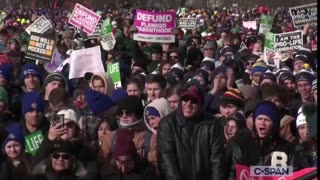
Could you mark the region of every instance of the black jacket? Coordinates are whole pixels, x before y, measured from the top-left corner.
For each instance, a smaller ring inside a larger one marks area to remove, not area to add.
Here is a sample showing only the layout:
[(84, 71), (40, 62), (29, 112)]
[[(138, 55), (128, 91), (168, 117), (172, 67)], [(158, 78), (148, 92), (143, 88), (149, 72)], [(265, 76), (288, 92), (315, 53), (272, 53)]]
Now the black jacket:
[(194, 120), (184, 120), (178, 112), (174, 112), (161, 119), (157, 134), (157, 146), (158, 166), (160, 175), (163, 180), (187, 180), (216, 179), (218, 180), (223, 179), (224, 174), (224, 170), (223, 168), (225, 151), (223, 141), (223, 132), (219, 123), (211, 114), (203, 113)]
[(226, 162), (227, 162), (226, 166), (228, 173), (229, 179), (236, 179), (235, 175), (236, 171), (235, 167), (237, 163), (238, 164), (249, 166), (258, 165), (267, 166), (271, 166), (272, 153), (276, 151), (281, 153), (285, 153), (288, 158), (287, 165), (292, 166), (295, 172), (297, 166), (293, 163), (295, 154), (294, 149), (294, 145), (278, 137), (273, 138), (270, 136), (269, 138), (263, 139), (258, 138), (257, 136), (248, 129), (243, 129), (238, 132), (233, 138), (231, 138), (227, 145), (226, 152)]

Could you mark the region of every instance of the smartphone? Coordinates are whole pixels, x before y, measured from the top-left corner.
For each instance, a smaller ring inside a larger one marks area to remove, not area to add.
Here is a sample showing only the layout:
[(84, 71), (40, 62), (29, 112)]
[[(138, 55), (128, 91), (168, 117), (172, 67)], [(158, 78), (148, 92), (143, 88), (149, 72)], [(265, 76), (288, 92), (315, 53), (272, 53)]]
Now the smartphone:
[(51, 122), (53, 125), (54, 127), (56, 124), (60, 124), (64, 125), (64, 115), (62, 114), (58, 114), (60, 115), (54, 115), (52, 118), (52, 122)]

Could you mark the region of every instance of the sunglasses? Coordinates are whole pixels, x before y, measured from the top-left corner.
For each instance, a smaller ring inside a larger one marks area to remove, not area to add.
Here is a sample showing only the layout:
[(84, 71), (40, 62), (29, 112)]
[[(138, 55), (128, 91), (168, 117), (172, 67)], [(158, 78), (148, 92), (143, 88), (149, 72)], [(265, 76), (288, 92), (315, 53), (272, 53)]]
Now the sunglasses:
[(133, 114), (133, 112), (130, 112), (126, 110), (121, 110), (118, 114), (119, 116), (123, 116), (124, 114), (129, 115), (129, 114)]
[(196, 98), (188, 96), (184, 96), (180, 98), (182, 99), (181, 100), (185, 102), (188, 102), (189, 101), (193, 104), (198, 104), (198, 100)]
[(247, 65), (253, 65), (255, 63), (253, 62), (246, 62)]
[(57, 159), (61, 158), (60, 157), (65, 160), (69, 160), (71, 157), (72, 156), (68, 154), (64, 154), (54, 153), (52, 154), (52, 158)]
[(203, 50), (210, 51), (208, 50), (213, 51), (213, 48), (206, 48)]
[(168, 56), (173, 59), (178, 59), (178, 56)]

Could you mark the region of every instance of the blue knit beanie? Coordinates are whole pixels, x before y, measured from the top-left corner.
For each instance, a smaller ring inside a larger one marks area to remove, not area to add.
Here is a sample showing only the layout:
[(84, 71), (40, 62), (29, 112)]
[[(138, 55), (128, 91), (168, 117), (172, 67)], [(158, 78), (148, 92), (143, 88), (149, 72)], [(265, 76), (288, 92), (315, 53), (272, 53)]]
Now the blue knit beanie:
[(3, 141), (2, 146), (2, 150), (5, 154), (5, 148), (6, 144), (10, 141), (15, 141), (21, 144), (23, 149), (24, 149), (25, 142), (24, 139), (24, 135), (22, 125), (18, 123), (14, 123), (14, 124), (9, 125), (6, 129), (8, 135), (7, 136), (5, 140)]
[(12, 76), (13, 66), (9, 64), (4, 64), (0, 65), (0, 75), (2, 75), (6, 80), (8, 83), (12, 78)]
[(112, 99), (107, 95), (97, 91), (91, 89), (87, 89), (86, 91), (85, 89), (85, 94), (87, 101), (89, 109), (92, 113), (96, 115), (107, 111), (114, 105)]
[(23, 116), (28, 112), (35, 110), (38, 112), (40, 112), (44, 113), (44, 101), (42, 97), (39, 92), (31, 91), (33, 92), (29, 92), (24, 95), (22, 101), (22, 112)]
[(254, 123), (258, 115), (264, 115), (268, 117), (273, 121), (273, 125), (274, 125), (276, 129), (278, 129), (280, 125), (280, 113), (279, 109), (273, 102), (269, 101), (264, 101), (262, 102), (256, 106), (255, 112), (253, 113), (253, 117)]
[(125, 99), (128, 95), (125, 89), (121, 88), (119, 88), (115, 90), (112, 92), (111, 98), (114, 103), (120, 102), (121, 100)]
[(257, 62), (253, 65), (252, 70), (252, 74), (257, 73), (255, 72), (260, 72), (264, 73), (268, 70), (267, 66), (264, 62), (260, 61), (258, 62)]
[(23, 65), (21, 69), (20, 80), (21, 85), (24, 85), (24, 79), (29, 75), (33, 75), (38, 77), (40, 81), (42, 81), (41, 78), (40, 70), (38, 66), (37, 65), (33, 63), (31, 63)]
[(155, 107), (149, 106), (148, 106), (145, 111), (145, 115), (146, 117), (151, 116), (161, 117), (160, 113), (159, 112)]
[(295, 77), (296, 83), (300, 81), (306, 81), (310, 83), (311, 86), (314, 79), (315, 81), (315, 76), (311, 73), (307, 71), (303, 70), (302, 70), (298, 72)]

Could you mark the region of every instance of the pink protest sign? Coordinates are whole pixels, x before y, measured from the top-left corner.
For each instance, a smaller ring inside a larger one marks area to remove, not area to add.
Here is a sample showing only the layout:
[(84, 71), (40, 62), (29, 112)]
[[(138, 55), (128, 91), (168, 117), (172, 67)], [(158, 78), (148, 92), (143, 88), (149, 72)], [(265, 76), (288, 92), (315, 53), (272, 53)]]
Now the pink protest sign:
[(97, 14), (83, 6), (77, 3), (75, 6), (71, 15), (68, 22), (74, 26), (78, 28), (83, 30), (85, 32), (90, 35), (94, 32), (95, 28), (99, 21), (101, 17), (101, 16)]
[(134, 21), (134, 25), (138, 28), (138, 32), (134, 34), (134, 40), (148, 42), (170, 43), (172, 43), (175, 41), (175, 37), (172, 32), (172, 29), (175, 28), (175, 12), (165, 12), (161, 13), (145, 11), (141, 10), (136, 10), (135, 18)]

